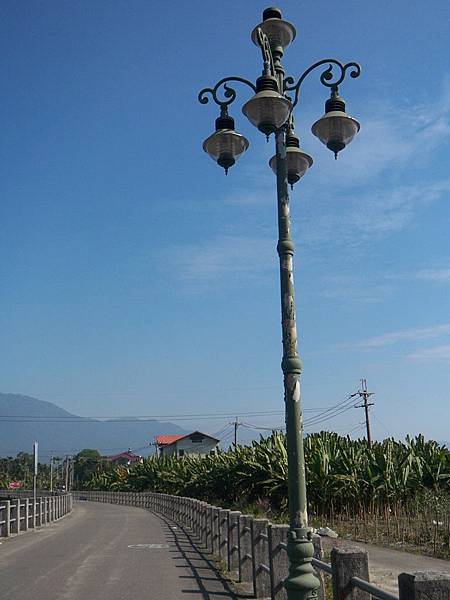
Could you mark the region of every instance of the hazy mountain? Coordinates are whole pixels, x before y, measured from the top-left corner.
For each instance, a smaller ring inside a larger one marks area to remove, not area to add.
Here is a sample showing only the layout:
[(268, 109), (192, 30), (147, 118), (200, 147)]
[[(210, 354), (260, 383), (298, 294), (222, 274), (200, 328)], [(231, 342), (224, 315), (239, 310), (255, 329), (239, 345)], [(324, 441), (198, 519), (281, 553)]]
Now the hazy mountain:
[(95, 448), (105, 455), (118, 453), (130, 447), (137, 453), (143, 455), (153, 453), (153, 448), (149, 444), (153, 443), (156, 434), (183, 434), (187, 431), (170, 422), (113, 420), (105, 421), (75, 416), (52, 403), (21, 395), (0, 393), (0, 456), (14, 455), (21, 451), (31, 452), (34, 440), (39, 443), (40, 462), (48, 461), (51, 452), (58, 456), (76, 453), (85, 448)]

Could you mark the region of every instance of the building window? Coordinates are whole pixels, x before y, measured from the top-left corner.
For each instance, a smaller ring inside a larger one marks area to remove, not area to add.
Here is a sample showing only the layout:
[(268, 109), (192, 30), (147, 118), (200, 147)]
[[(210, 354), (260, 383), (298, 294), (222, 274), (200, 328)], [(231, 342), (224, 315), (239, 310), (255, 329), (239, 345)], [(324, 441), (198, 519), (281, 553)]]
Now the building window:
[(183, 449), (179, 449), (178, 453), (179, 457), (180, 457), (184, 456), (185, 452), (185, 450)]

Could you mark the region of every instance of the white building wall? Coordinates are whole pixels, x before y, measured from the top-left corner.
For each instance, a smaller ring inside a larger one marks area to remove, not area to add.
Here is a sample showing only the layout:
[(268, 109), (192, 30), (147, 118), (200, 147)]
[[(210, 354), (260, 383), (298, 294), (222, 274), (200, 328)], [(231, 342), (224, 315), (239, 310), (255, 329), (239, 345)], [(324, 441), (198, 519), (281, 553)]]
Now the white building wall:
[(163, 448), (161, 454), (167, 456), (180, 456), (180, 449), (182, 455), (196, 455), (203, 456), (208, 455), (213, 451), (217, 453), (218, 442), (217, 441), (205, 436), (201, 442), (193, 442), (189, 436)]
[(203, 438), (202, 442), (194, 442), (188, 437), (183, 439), (176, 442), (177, 450), (179, 456), (180, 450), (184, 450), (184, 455), (207, 455), (211, 452), (215, 450), (217, 446), (217, 442), (207, 437)]

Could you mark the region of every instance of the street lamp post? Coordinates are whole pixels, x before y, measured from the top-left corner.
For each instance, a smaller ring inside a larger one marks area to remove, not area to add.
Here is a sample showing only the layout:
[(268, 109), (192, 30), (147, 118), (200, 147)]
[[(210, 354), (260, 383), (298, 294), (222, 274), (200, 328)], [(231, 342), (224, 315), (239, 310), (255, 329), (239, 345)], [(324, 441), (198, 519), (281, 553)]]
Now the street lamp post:
[(270, 7), (263, 12), (263, 21), (252, 32), (252, 41), (262, 50), (263, 72), (255, 84), (241, 77), (225, 77), (213, 87), (200, 90), (199, 101), (205, 105), (211, 97), (220, 108), (220, 116), (216, 119), (216, 131), (204, 141), (203, 148), (227, 173), (238, 157), (248, 149), (249, 143), (245, 137), (235, 131), (234, 120), (228, 113), (228, 108), (238, 96), (231, 82), (247, 85), (255, 94), (241, 109), (253, 125), (268, 137), (274, 133), (276, 153), (268, 163), (276, 175), (278, 210), (278, 250), (280, 271), (283, 358), (281, 363), (284, 379), (284, 392), (288, 465), (289, 536), (288, 541), (289, 573), (284, 583), (289, 600), (304, 600), (316, 598), (319, 584), (311, 564), (314, 550), (308, 525), (302, 414), (300, 398), (300, 376), (302, 368), (298, 350), (293, 274), (294, 245), (291, 236), (291, 231), (288, 185), (294, 185), (313, 163), (313, 159), (300, 149), (300, 143), (294, 132), (293, 110), (300, 98), (301, 87), (306, 77), (317, 68), (328, 65), (320, 75), (320, 82), (330, 89), (331, 94), (325, 105), (325, 113), (312, 127), (312, 131), (336, 156), (349, 144), (360, 128), (359, 123), (345, 113), (345, 102), (339, 95), (338, 88), (348, 72), (353, 79), (360, 75), (360, 66), (353, 62), (344, 64), (334, 59), (324, 59), (310, 66), (296, 81), (291, 77), (286, 77), (281, 61), (285, 48), (295, 39), (296, 31), (292, 24), (282, 19), (280, 9)]

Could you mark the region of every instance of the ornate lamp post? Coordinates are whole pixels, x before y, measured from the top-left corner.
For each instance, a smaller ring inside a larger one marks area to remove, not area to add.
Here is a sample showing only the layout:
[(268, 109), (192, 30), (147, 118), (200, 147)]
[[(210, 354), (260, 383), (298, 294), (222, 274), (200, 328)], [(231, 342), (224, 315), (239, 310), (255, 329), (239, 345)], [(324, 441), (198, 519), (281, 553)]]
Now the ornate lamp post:
[(331, 90), (331, 95), (325, 105), (325, 113), (312, 127), (313, 134), (337, 156), (352, 140), (360, 128), (359, 123), (345, 113), (345, 102), (339, 95), (338, 88), (348, 72), (353, 79), (360, 75), (360, 66), (353, 62), (344, 64), (334, 59), (324, 59), (312, 65), (296, 81), (291, 77), (286, 77), (281, 61), (285, 48), (295, 39), (296, 31), (292, 24), (282, 19), (280, 9), (271, 7), (263, 12), (263, 21), (252, 31), (251, 40), (262, 50), (263, 72), (255, 84), (241, 77), (226, 77), (217, 82), (214, 87), (201, 90), (198, 97), (201, 104), (206, 104), (211, 97), (220, 108), (220, 116), (216, 119), (216, 131), (204, 141), (203, 148), (226, 172), (247, 149), (250, 144), (245, 137), (235, 131), (234, 120), (228, 113), (228, 108), (237, 97), (236, 90), (228, 84), (234, 82), (248, 86), (255, 94), (242, 106), (242, 112), (267, 138), (274, 133), (276, 152), (269, 163), (276, 176), (277, 186), (279, 239), (277, 246), (280, 268), (283, 358), (281, 365), (284, 377), (284, 391), (288, 461), (288, 492), (290, 529), (288, 542), (289, 574), (284, 583), (290, 600), (305, 600), (317, 597), (318, 582), (311, 564), (314, 549), (308, 524), (300, 385), (301, 363), (297, 346), (297, 334), (293, 274), (294, 245), (291, 238), (288, 184), (292, 187), (306, 172), (314, 160), (300, 149), (300, 143), (294, 132), (293, 108), (297, 105), (304, 80), (315, 69), (327, 65), (320, 75), (320, 82)]

